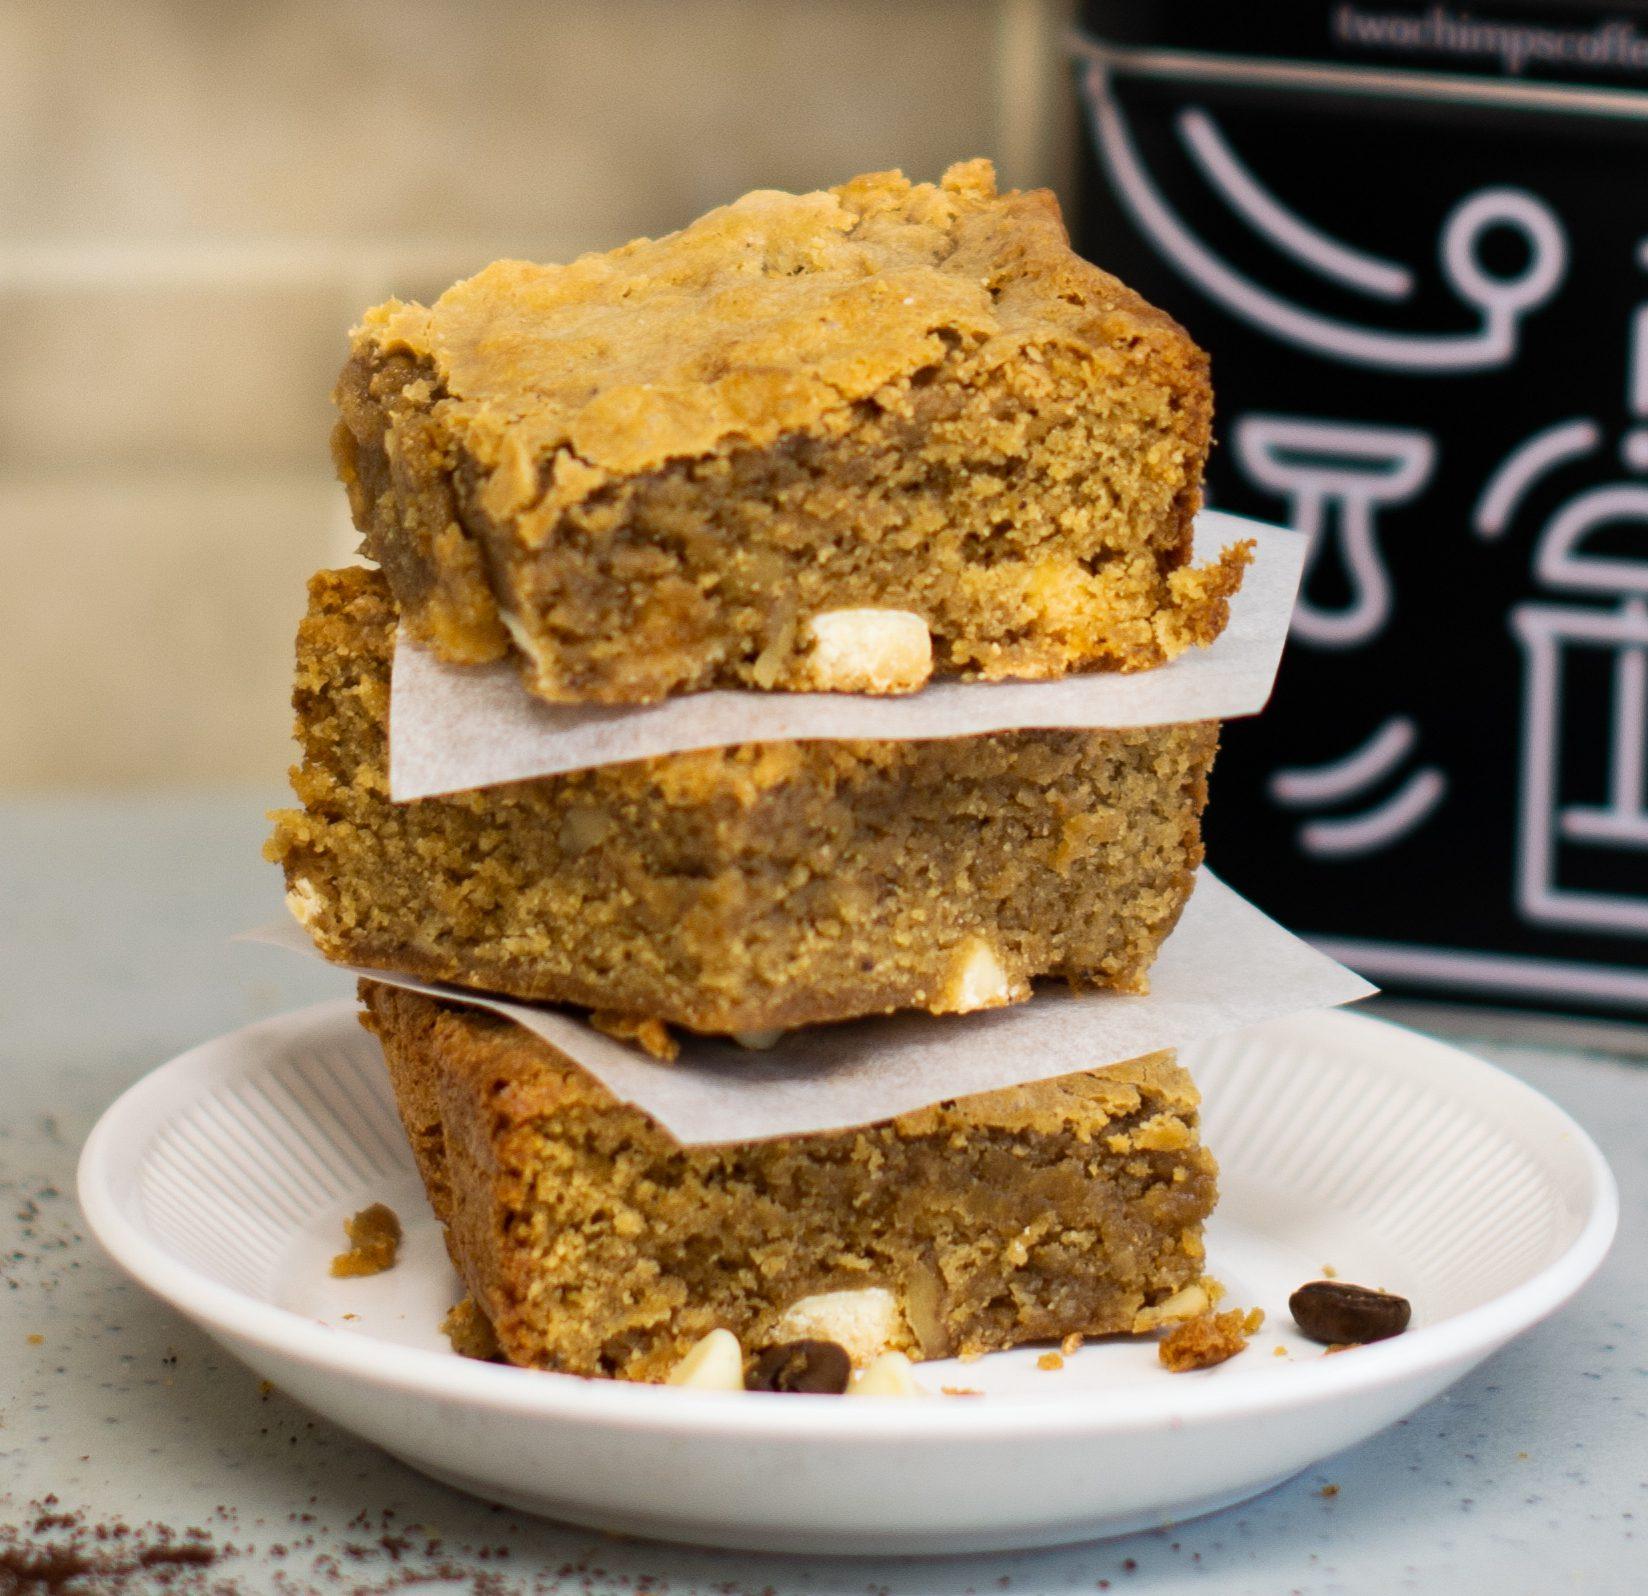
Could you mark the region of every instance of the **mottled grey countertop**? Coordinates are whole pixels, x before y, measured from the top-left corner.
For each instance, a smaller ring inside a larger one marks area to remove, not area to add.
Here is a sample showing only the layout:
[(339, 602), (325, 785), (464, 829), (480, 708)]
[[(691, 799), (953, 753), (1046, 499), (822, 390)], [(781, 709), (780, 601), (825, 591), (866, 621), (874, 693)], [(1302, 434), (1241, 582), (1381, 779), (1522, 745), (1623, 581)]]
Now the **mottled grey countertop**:
[[(1557, 1099), (1593, 1133), (1614, 1165), (1624, 1197), (1620, 1237), (1602, 1273), (1576, 1301), (1410, 1420), (1247, 1505), (1160, 1532), (1043, 1554), (887, 1562), (726, 1555), (612, 1539), (520, 1517), (439, 1487), (269, 1391), (174, 1313), (126, 1283), (86, 1238), (72, 1195), (77, 1150), (99, 1112), (126, 1084), (186, 1046), (259, 1017), (349, 990), (346, 976), (227, 938), (277, 911), (275, 872), (257, 858), (264, 827), (257, 793), (212, 796), (14, 800), (0, 805), (0, 1595), (24, 1588), (17, 1571), (76, 1533), (98, 1545), (107, 1589), (388, 1590), (849, 1593), (853, 1596), (1119, 1591), (1251, 1593), (1648, 1591), (1648, 1065), (1495, 1041), (1478, 1049)], [(179, 1564), (159, 1529), (200, 1529), (216, 1560)]]

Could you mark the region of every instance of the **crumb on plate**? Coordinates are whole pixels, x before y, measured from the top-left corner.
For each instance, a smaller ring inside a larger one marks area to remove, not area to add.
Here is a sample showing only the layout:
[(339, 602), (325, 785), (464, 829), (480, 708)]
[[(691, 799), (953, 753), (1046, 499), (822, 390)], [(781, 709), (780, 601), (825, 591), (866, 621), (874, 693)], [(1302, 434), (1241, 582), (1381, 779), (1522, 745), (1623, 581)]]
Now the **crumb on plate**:
[(440, 1328), (448, 1339), (453, 1351), (461, 1356), (481, 1361), (504, 1361), (491, 1323), (470, 1297), (466, 1296), (451, 1308), (442, 1320)]
[(1227, 1360), (1246, 1348), (1248, 1337), (1257, 1331), (1263, 1323), (1263, 1310), (1232, 1309), (1221, 1313), (1207, 1313), (1177, 1325), (1164, 1336), (1158, 1347), (1159, 1361), (1172, 1373), (1214, 1366)]
[(381, 1203), (373, 1203), (345, 1221), (344, 1227), (351, 1247), (333, 1258), (330, 1268), (331, 1276), (343, 1278), (374, 1275), (386, 1271), (396, 1263), (402, 1236), (401, 1224), (394, 1210)]

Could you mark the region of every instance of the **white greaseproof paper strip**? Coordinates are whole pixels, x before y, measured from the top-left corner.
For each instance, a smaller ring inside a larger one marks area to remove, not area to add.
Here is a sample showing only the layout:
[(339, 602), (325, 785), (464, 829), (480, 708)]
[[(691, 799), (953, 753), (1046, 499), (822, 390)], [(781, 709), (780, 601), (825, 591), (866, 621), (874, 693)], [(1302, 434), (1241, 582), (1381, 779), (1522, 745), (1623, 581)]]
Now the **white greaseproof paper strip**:
[[(1374, 993), (1374, 986), (1293, 936), (1204, 869), (1185, 912), (1151, 970), (1148, 996), (1046, 987), (1025, 1005), (962, 1016), (906, 1014), (796, 1030), (762, 1053), (683, 1032), (680, 1060), (665, 1065), (598, 1031), (569, 1011), (506, 1000), (364, 967), (353, 973), (434, 996), (471, 1003), (507, 1016), (550, 1043), (602, 1082), (615, 1096), (644, 1110), (683, 1145), (731, 1143), (846, 1129), (954, 1098), (1089, 1069), (1207, 1038), (1288, 1013), (1346, 1003)], [(289, 923), (246, 936), (319, 957), (305, 933)]]
[(1127, 674), (1093, 673), (1049, 682), (936, 683), (913, 695), (885, 697), (832, 693), (711, 691), (635, 707), (550, 705), (526, 692), (511, 659), (486, 666), (448, 666), (401, 634), (397, 641), (390, 716), (391, 796), (402, 801), (671, 753), (750, 742), (814, 739), (925, 740), (1034, 728), (1125, 728), (1244, 716), (1258, 712), (1270, 696), (1309, 542), (1300, 534), (1209, 510), (1196, 519), (1196, 557), (1203, 560), (1243, 537), (1255, 540), (1254, 560), (1233, 602), (1228, 627), (1209, 648), (1192, 650), (1160, 669)]

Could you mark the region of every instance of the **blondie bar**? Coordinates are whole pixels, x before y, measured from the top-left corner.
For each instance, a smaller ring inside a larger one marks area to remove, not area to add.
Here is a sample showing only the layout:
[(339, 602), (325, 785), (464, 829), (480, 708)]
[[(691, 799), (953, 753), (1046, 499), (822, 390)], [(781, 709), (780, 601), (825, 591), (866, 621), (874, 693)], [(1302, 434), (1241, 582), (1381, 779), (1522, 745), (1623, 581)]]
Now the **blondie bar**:
[(1135, 991), (1187, 899), (1202, 855), (1199, 822), (1218, 731), (1213, 723), (1124, 731), (1028, 731), (940, 741), (775, 743), (677, 754), (400, 804), (388, 800), (386, 719), (397, 616), (381, 574), (360, 568), (318, 573), (299, 633), (295, 706), (304, 759), (293, 780), (303, 808), (279, 813), (268, 855), (285, 867), (289, 903), (327, 957), (532, 999), (563, 1001), (713, 1032), (765, 1031), (904, 1008), (962, 1012), (1028, 997), (1031, 978), (1048, 975)]
[(863, 1361), (883, 1343), (923, 1358), (982, 1352), (1033, 1340), (1124, 1332), (1203, 1273), (1202, 1223), (1215, 1203), (1215, 1162), (1198, 1141), (1196, 1089), (1167, 1053), (1057, 1080), (945, 1103), (862, 1129), (744, 1145), (683, 1149), (532, 1033), (489, 1013), (364, 980), (364, 1022), (383, 1044), (402, 1119), (455, 1267), (509, 1362), (582, 1374), (658, 1380), (707, 1331), (726, 1328), (752, 1353), (797, 1333), (835, 1335)]
[(1221, 630), (1247, 554), (1239, 544), (1202, 569), (1187, 565), (1212, 412), (1206, 358), (1172, 320), (1070, 250), (1055, 199), (1046, 192), (998, 194), (989, 162), (956, 165), (937, 186), (879, 172), (816, 194), (753, 193), (674, 234), (553, 267), (501, 260), (425, 305), (391, 301), (366, 313), (336, 390), (335, 454), (368, 555), (381, 564), (415, 634), (449, 662), (480, 662), (516, 653), (528, 686), (550, 701), (642, 702), (709, 686), (907, 692), (935, 673), (991, 679), (1152, 667)]

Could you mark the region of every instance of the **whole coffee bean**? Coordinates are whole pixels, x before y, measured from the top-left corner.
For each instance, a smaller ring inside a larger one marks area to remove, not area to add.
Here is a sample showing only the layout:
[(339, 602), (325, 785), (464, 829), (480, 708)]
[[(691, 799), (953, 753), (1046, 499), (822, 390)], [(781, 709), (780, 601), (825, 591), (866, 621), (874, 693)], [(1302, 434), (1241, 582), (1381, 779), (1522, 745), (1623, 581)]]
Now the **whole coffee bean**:
[(840, 1394), (846, 1391), (851, 1372), (851, 1361), (845, 1349), (835, 1342), (818, 1339), (802, 1339), (777, 1344), (763, 1350), (754, 1360), (746, 1376), (745, 1385), (747, 1390), (792, 1393)]
[(1308, 1338), (1328, 1345), (1363, 1344), (1393, 1337), (1403, 1332), (1409, 1325), (1412, 1305), (1402, 1296), (1336, 1280), (1317, 1280), (1301, 1287), (1290, 1296), (1289, 1307), (1299, 1328)]

